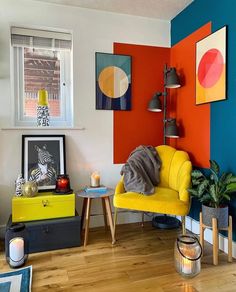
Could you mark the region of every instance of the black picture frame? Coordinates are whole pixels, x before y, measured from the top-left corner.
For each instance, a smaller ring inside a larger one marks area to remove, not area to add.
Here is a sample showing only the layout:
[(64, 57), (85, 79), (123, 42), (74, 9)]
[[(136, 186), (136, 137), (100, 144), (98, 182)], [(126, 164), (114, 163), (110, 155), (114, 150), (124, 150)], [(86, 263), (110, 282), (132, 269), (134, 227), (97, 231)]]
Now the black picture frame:
[(65, 145), (65, 135), (22, 135), (22, 175), (26, 181), (35, 180), (37, 183), (39, 192), (45, 191), (51, 191), (55, 189), (56, 183), (56, 179), (57, 175), (62, 174), (66, 174), (66, 168)]

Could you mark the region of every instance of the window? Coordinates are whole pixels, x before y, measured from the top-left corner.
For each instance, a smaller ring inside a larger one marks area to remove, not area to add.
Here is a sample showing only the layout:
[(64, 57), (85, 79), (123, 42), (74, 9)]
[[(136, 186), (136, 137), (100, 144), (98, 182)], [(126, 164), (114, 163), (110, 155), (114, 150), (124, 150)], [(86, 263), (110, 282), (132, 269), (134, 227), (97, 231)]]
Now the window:
[(11, 27), (11, 42), (13, 53), (13, 81), (14, 91), (15, 123), (16, 126), (36, 126), (37, 109), (38, 101), (38, 96), (39, 90), (43, 90), (47, 93), (50, 119), (50, 126), (72, 126), (73, 119), (72, 108), (72, 93), (71, 52), (72, 38), (71, 34), (48, 31), (27, 29), (23, 28)]

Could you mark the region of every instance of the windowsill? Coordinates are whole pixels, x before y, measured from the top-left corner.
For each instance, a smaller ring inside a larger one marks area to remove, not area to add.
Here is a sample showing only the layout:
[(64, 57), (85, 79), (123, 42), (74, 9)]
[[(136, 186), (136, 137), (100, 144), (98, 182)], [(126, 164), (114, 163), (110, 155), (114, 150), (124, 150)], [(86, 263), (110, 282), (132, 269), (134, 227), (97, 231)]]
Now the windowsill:
[(13, 127), (6, 127), (0, 128), (2, 130), (85, 130), (85, 127), (49, 127), (51, 126), (47, 127), (24, 127), (17, 126)]

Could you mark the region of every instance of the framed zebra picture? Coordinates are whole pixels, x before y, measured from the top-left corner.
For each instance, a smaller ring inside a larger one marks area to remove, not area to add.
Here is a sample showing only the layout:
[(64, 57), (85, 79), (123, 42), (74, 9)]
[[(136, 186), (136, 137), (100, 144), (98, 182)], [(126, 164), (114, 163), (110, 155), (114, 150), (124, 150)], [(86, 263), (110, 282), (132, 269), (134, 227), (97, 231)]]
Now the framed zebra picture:
[(54, 190), (56, 186), (56, 181), (57, 175), (66, 174), (65, 144), (65, 135), (22, 135), (22, 172), (23, 176), (26, 181), (36, 181), (38, 186), (38, 191), (47, 191)]

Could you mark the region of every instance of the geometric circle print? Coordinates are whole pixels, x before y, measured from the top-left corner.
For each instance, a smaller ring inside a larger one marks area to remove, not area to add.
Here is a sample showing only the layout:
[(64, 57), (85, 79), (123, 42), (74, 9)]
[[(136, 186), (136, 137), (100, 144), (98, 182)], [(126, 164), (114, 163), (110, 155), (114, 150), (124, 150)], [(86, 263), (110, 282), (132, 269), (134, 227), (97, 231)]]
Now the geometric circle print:
[(101, 71), (98, 78), (98, 84), (101, 91), (107, 96), (111, 98), (118, 98), (124, 95), (128, 89), (129, 85), (129, 82), (127, 74), (120, 68), (115, 66), (108, 66)]
[(220, 51), (216, 49), (210, 49), (203, 55), (199, 63), (198, 69), (197, 73), (199, 82), (203, 88), (209, 88), (215, 85), (220, 78), (224, 68), (224, 60), (222, 55)]

